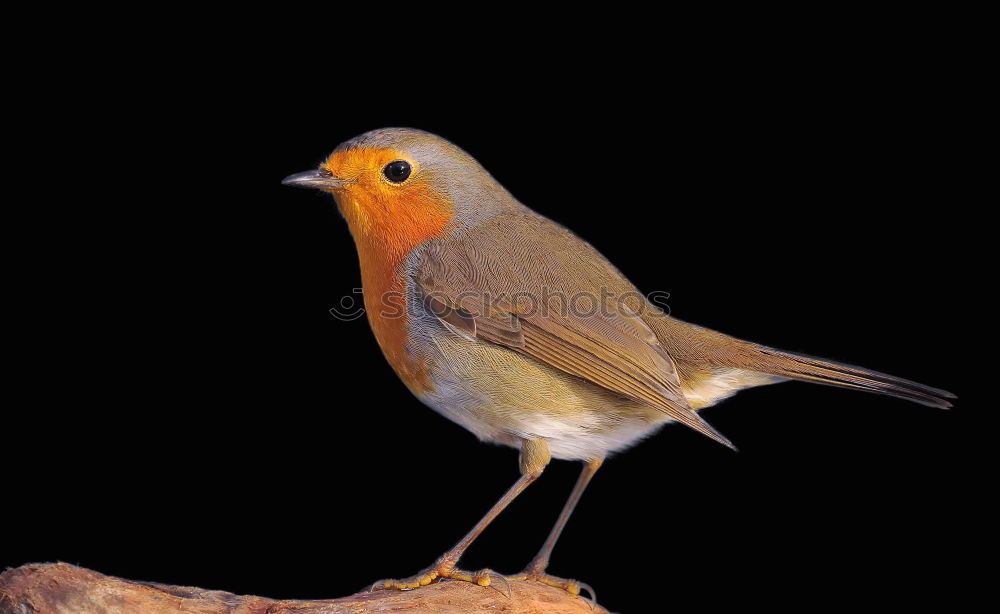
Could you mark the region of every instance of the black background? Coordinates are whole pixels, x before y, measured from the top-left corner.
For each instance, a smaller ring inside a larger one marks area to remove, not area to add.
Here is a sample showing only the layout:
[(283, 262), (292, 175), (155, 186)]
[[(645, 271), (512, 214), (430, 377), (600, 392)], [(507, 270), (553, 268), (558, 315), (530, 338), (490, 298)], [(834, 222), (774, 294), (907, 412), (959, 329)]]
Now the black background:
[[(733, 55), (716, 64), (662, 72), (656, 62), (568, 75), (555, 63), (530, 81), (511, 66), (466, 85), (433, 75), (418, 93), (406, 79), (368, 82), (333, 70), (327, 79), (318, 63), (289, 76), (287, 58), (191, 77), (169, 74), (171, 86), (103, 109), (96, 138), (58, 158), (84, 178), (70, 190), (40, 190), (16, 269), (30, 279), (31, 319), (16, 324), (25, 337), (12, 372), (17, 386), (3, 449), (5, 536), (0, 565), (61, 560), (122, 577), (286, 598), (324, 598), (349, 594), (381, 578), (413, 575), (453, 544), (517, 477), (516, 451), (484, 444), (413, 399), (383, 361), (365, 320), (341, 323), (327, 312), (361, 283), (350, 237), (329, 196), (280, 186), (283, 176), (314, 167), (340, 142), (369, 129), (395, 125), (429, 129), (465, 148), (522, 202), (571, 228), (598, 248), (643, 291), (666, 290), (674, 316), (769, 345), (859, 364), (951, 390), (962, 397), (968, 304), (958, 272), (969, 266), (966, 180), (947, 67), (930, 52), (910, 56), (818, 54), (779, 63)], [(555, 551), (550, 572), (590, 582), (609, 609), (637, 613), (649, 582), (682, 598), (792, 606), (807, 594), (820, 603), (899, 603), (901, 598), (951, 598), (971, 534), (970, 431), (977, 405), (961, 399), (951, 412), (830, 388), (790, 383), (747, 391), (704, 412), (707, 419), (741, 449), (738, 454), (678, 426), (670, 426), (601, 469)], [(472, 547), (462, 565), (517, 572), (539, 548), (575, 478), (577, 464), (558, 461)]]

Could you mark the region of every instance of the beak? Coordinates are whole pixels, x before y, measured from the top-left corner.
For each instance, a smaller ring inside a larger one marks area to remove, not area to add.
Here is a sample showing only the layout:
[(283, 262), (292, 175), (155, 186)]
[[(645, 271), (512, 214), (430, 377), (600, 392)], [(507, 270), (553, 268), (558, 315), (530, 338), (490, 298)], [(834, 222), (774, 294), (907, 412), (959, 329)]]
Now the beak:
[(322, 189), (333, 189), (342, 188), (345, 184), (344, 180), (333, 175), (330, 171), (323, 169), (317, 169), (294, 174), (287, 177), (282, 180), (282, 184), (296, 187)]

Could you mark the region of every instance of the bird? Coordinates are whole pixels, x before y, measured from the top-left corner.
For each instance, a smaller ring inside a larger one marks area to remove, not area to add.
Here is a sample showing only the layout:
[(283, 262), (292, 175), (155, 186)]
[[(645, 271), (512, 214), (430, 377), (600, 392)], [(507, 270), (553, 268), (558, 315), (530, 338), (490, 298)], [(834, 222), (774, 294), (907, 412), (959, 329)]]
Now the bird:
[[(797, 380), (883, 394), (938, 408), (949, 408), (953, 393), (861, 367), (771, 348), (676, 319), (658, 307), (592, 246), (566, 228), (523, 205), (464, 150), (439, 136), (412, 128), (384, 128), (366, 132), (339, 145), (317, 168), (285, 177), (283, 184), (331, 193), (356, 245), (362, 278), (364, 307), (377, 343), (400, 380), (422, 402), (483, 440), (519, 449), (520, 477), (469, 532), (430, 566), (408, 578), (375, 583), (383, 589), (413, 589), (447, 578), (487, 586), (502, 579), (540, 582), (577, 595), (589, 585), (546, 573), (553, 548), (588, 484), (605, 459), (638, 443), (667, 423), (679, 422), (734, 450), (733, 444), (704, 420), (698, 412), (746, 388)], [(581, 475), (539, 552), (519, 575), (502, 576), (491, 570), (465, 571), (457, 566), (465, 550), (520, 493), (537, 480), (552, 458), (583, 462)]]

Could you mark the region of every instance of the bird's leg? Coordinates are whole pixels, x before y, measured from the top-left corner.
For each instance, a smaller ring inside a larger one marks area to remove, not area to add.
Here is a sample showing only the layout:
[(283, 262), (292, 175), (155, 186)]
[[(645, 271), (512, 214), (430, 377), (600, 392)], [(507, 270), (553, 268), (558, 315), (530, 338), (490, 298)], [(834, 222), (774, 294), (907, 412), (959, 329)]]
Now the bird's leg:
[(376, 583), (375, 587), (381, 586), (386, 589), (411, 589), (426, 585), (437, 580), (446, 578), (471, 582), (483, 586), (490, 586), (494, 573), (487, 569), (476, 572), (466, 572), (456, 568), (458, 561), (470, 545), (499, 514), (529, 485), (539, 477), (551, 458), (547, 443), (542, 439), (522, 440), (520, 460), (521, 477), (517, 481), (470, 531), (450, 550), (439, 558), (431, 567), (412, 577), (402, 580), (386, 580)]
[(577, 596), (582, 588), (588, 590), (594, 598), (594, 591), (588, 586), (577, 581), (559, 578), (545, 573), (554, 546), (579, 500), (583, 492), (602, 463), (602, 458), (586, 462), (577, 482), (548, 537), (538, 553), (522, 573), (507, 577), (511, 580), (522, 580), (535, 581), (566, 590)]

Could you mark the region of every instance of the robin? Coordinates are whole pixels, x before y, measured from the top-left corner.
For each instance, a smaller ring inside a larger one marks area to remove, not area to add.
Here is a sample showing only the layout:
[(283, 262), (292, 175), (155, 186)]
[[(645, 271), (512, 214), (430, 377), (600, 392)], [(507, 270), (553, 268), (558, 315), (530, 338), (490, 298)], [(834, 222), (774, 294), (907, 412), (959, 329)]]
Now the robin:
[(670, 421), (677, 421), (729, 447), (731, 443), (696, 413), (742, 389), (794, 379), (884, 394), (939, 408), (950, 408), (951, 393), (883, 373), (759, 345), (672, 318), (647, 299), (593, 247), (563, 227), (522, 205), (465, 151), (438, 136), (418, 130), (389, 128), (372, 131), (341, 144), (318, 168), (287, 177), (283, 183), (331, 192), (352, 234), (359, 255), (366, 311), (378, 344), (397, 375), (418, 399), (484, 440), (519, 448), (520, 478), (462, 540), (427, 569), (410, 578), (381, 582), (386, 589), (411, 589), (446, 577), (488, 586), (497, 576), (488, 569), (470, 573), (456, 567), (463, 553), (494, 518), (542, 473), (551, 458), (584, 461), (583, 471), (548, 538), (523, 573), (509, 578), (542, 582), (578, 594), (583, 584), (545, 573), (553, 547), (588, 483), (608, 455), (628, 448)]

